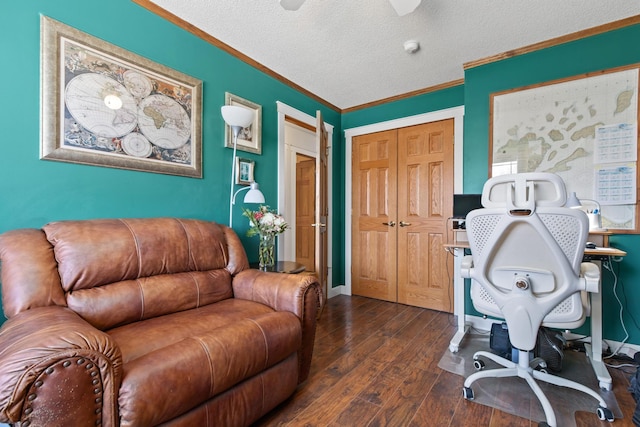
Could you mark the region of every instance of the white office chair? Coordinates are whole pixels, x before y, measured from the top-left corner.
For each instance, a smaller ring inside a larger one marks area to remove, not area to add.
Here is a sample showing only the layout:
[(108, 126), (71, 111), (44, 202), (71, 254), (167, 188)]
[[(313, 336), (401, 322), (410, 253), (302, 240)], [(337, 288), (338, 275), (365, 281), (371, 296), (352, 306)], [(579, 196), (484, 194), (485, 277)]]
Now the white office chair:
[(585, 318), (586, 292), (598, 292), (600, 273), (596, 264), (582, 262), (588, 231), (588, 218), (584, 212), (563, 207), (566, 201), (566, 189), (560, 176), (548, 173), (528, 173), (493, 177), (485, 183), (482, 196), (483, 208), (470, 212), (465, 221), (472, 255), (463, 257), (462, 276), (472, 279), (472, 298), (474, 306), (479, 312), (505, 319), (511, 344), (518, 350), (518, 363), (513, 362), (489, 352), (479, 351), (474, 354), (475, 367), (482, 368), (481, 356), (493, 360), (505, 368), (478, 371), (464, 380), (463, 397), (473, 399), (472, 383), (482, 378), (515, 376), (525, 379), (541, 403), (549, 426), (556, 426), (556, 416), (549, 401), (535, 380), (540, 380), (553, 384), (578, 390), (594, 397), (600, 404), (596, 412), (601, 420), (613, 421), (613, 415), (606, 403), (597, 393), (581, 384), (530, 367), (530, 354), (535, 346), (539, 328), (542, 324), (562, 328), (574, 328), (582, 324)]

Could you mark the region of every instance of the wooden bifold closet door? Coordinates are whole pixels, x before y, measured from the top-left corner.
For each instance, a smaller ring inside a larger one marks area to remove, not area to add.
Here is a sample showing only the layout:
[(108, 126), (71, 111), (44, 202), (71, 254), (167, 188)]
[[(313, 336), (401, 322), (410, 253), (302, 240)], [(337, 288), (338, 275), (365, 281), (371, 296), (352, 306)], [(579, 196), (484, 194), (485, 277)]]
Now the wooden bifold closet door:
[(452, 263), (448, 263), (443, 246), (447, 239), (448, 218), (452, 215), (453, 181), (453, 119), (440, 121), (354, 137), (352, 159), (353, 204), (352, 211), (352, 293), (358, 295), (443, 311), (451, 312), (453, 307)]

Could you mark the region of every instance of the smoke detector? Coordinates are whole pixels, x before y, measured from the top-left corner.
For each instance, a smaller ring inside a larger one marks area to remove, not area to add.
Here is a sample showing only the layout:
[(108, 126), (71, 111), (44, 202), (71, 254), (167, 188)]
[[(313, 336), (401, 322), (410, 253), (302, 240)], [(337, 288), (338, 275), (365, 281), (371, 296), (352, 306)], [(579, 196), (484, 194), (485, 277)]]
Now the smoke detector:
[(416, 40), (406, 40), (403, 45), (406, 52), (412, 54), (418, 51), (420, 48), (419, 42)]

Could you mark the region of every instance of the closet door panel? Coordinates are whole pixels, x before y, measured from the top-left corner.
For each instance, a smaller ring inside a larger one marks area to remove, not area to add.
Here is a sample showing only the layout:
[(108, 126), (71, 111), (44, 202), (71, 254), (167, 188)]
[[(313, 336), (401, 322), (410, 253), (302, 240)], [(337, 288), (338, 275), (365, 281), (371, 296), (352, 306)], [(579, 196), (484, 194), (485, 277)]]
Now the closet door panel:
[(453, 119), (398, 129), (398, 259), (403, 261), (398, 263), (398, 302), (410, 305), (451, 312), (453, 304), (450, 276), (451, 267), (447, 265), (443, 245), (446, 241), (448, 229), (448, 219), (451, 215), (453, 188)]
[(352, 246), (352, 294), (390, 301), (397, 301), (397, 248), (396, 208), (397, 204), (397, 132), (394, 130), (356, 137), (353, 141), (352, 162), (353, 179)]

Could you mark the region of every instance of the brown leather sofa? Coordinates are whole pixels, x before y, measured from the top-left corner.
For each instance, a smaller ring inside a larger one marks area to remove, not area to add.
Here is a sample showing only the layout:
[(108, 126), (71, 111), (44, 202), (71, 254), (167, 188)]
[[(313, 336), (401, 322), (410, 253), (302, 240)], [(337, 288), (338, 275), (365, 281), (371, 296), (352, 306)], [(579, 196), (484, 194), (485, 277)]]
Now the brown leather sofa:
[(246, 254), (236, 234), (226, 226), (204, 221), (170, 218), (147, 219), (115, 219), (55, 222), (38, 229), (13, 230), (0, 235), (0, 251), (3, 311), (8, 319), (0, 328), (0, 421), (18, 426), (241, 426), (251, 424), (294, 393), (298, 384), (308, 376), (313, 347), (317, 315), (321, 299), (319, 285), (313, 276), (270, 273), (249, 269)]

